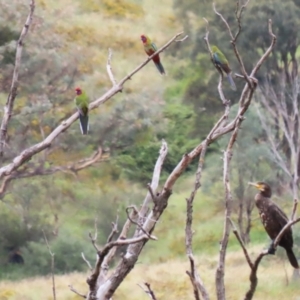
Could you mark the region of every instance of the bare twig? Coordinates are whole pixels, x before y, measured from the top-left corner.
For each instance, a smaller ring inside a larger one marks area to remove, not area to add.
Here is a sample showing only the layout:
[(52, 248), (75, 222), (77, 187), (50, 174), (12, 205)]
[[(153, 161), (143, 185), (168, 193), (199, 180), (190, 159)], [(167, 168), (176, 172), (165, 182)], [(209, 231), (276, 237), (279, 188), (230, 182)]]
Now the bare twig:
[(149, 207), (149, 204), (158, 198), (155, 195), (159, 182), (162, 167), (168, 152), (168, 146), (165, 140), (163, 138), (158, 158), (157, 160), (153, 171), (152, 180), (151, 184), (148, 187), (148, 192), (145, 198), (142, 206), (140, 210), (139, 214), (142, 219), (142, 220), (139, 220), (142, 222), (145, 216)]
[(239, 31), (241, 30), (241, 18), (242, 12), (248, 3), (250, 1), (246, 2), (241, 9), (240, 13), (238, 15), (237, 20), (239, 28), (239, 30), (235, 36), (235, 38), (233, 35), (230, 27), (228, 23), (221, 13), (219, 13), (216, 9), (215, 5), (213, 2), (213, 7), (214, 11), (221, 19), (227, 28), (228, 30), (229, 35), (231, 39), (231, 44), (232, 42), (233, 49), (240, 65), (241, 69), (243, 75), (250, 87), (252, 87), (252, 83), (245, 69), (245, 67), (242, 59), (241, 56), (238, 51), (236, 46), (236, 42), (239, 35)]
[(106, 161), (109, 159), (109, 155), (104, 156), (100, 146), (97, 151), (96, 151), (89, 157), (67, 165), (65, 166), (52, 166), (45, 168), (45, 161), (40, 161), (35, 164), (28, 164), (12, 172), (9, 176), (5, 176), (2, 182), (0, 189), (0, 198), (1, 200), (4, 196), (7, 188), (10, 181), (15, 180), (21, 178), (28, 178), (36, 176), (44, 176), (51, 175), (58, 172), (68, 173), (77, 176), (78, 172), (93, 165), (97, 163)]
[[(103, 281), (105, 281), (109, 266), (109, 265), (111, 261), (114, 257), (116, 253), (117, 247), (115, 246), (110, 249), (108, 253), (105, 257), (102, 264), (101, 269), (101, 273), (100, 275)], [(133, 210), (132, 210), (130, 214), (130, 219), (127, 219), (122, 229), (118, 239), (119, 239), (123, 240), (127, 238), (128, 233), (132, 223), (130, 220), (131, 219), (136, 219), (137, 217), (137, 212)]]
[[(107, 161), (110, 157), (108, 155), (104, 157), (101, 146), (89, 157), (64, 166), (54, 166), (45, 168), (44, 165), (45, 161), (39, 162), (36, 166), (32, 166), (21, 168), (11, 173), (11, 179), (26, 178), (36, 176), (42, 176), (51, 175), (58, 172), (71, 173), (77, 174), (78, 172), (95, 164), (95, 163)], [(0, 193), (1, 196), (1, 190)]]
[(52, 285), (53, 299), (56, 300), (56, 295), (55, 278), (55, 272), (54, 267), (55, 269), (55, 263), (54, 258), (55, 254), (52, 252), (50, 247), (45, 233), (43, 229), (42, 233), (43, 232), (44, 237), (49, 253), (51, 257), (51, 269), (52, 281)]
[(86, 263), (88, 266), (90, 270), (94, 270), (93, 269), (90, 263), (86, 258), (83, 252), (82, 251), (81, 255), (83, 259)]
[(145, 285), (147, 289), (146, 289), (140, 284), (137, 285), (150, 297), (150, 299), (154, 300), (158, 300), (157, 299), (154, 292), (151, 288), (150, 284), (146, 282), (143, 284)]
[(217, 299), (221, 300), (225, 299), (225, 286), (224, 282), (225, 266), (225, 260), (230, 231), (230, 225), (229, 220), (231, 215), (232, 207), (232, 197), (230, 183), (229, 171), (229, 167), (232, 156), (232, 149), (237, 137), (240, 124), (243, 120), (242, 116), (238, 121), (229, 141), (226, 151), (224, 151), (224, 161), (223, 180), (225, 191), (225, 214), (223, 234), (220, 247), (220, 252), (218, 266), (216, 272), (216, 281)]
[(254, 295), (257, 285), (258, 281), (257, 274), (257, 270), (259, 265), (261, 261), (264, 256), (268, 255), (268, 251), (266, 250), (265, 250), (261, 252), (256, 259), (253, 264), (253, 267), (251, 268), (250, 279), (250, 287), (248, 291), (245, 296), (244, 300), (251, 300)]
[(238, 25), (238, 30), (235, 36), (234, 41), (236, 41), (237, 40), (242, 28), (241, 25), (241, 20), (242, 14), (245, 9), (250, 1), (251, 0), (247, 0), (240, 8), (240, 1), (237, 1), (236, 14), (236, 18)]
[(107, 63), (107, 72), (109, 76), (110, 80), (111, 81), (113, 86), (116, 86), (117, 84), (117, 83), (112, 72), (111, 62), (112, 52), (112, 51), (109, 47), (109, 50), (107, 51), (109, 51)]
[(97, 218), (95, 218), (94, 225), (95, 230), (94, 237), (93, 237), (91, 232), (89, 232), (89, 236), (94, 247), (97, 252), (99, 252), (99, 249), (97, 245), (96, 244), (98, 233), (97, 222)]
[(271, 36), (271, 43), (269, 47), (262, 56), (256, 64), (252, 71), (250, 75), (250, 77), (255, 77), (255, 75), (260, 68), (264, 61), (265, 61), (272, 51), (274, 49), (277, 38), (275, 34), (273, 33), (272, 28), (272, 21), (273, 20), (269, 19), (268, 24), (269, 35)]
[(218, 72), (219, 72), (220, 76), (218, 87), (219, 94), (222, 102), (225, 106), (228, 102), (229, 101), (225, 98), (222, 87), (223, 83), (224, 75), (220, 67), (214, 62), (213, 55), (209, 42), (209, 29), (208, 31), (209, 24), (206, 18), (204, 18), (204, 19), (206, 23), (206, 33), (204, 39), (208, 49), (211, 59), (211, 60)]
[(115, 241), (110, 242), (105, 245), (101, 251), (98, 251), (98, 259), (93, 273), (87, 280), (88, 285), (89, 283), (90, 289), (90, 290), (94, 291), (95, 286), (103, 263), (105, 257), (113, 247), (125, 245), (129, 245), (141, 242), (149, 239), (148, 235), (144, 234), (138, 237), (129, 239), (119, 239)]
[(292, 226), (300, 221), (300, 217), (292, 221), (291, 220), (285, 225), (277, 236), (276, 239), (275, 238), (273, 245), (275, 249), (278, 245), (285, 232)]
[(79, 296), (85, 299), (87, 298), (86, 295), (80, 293), (75, 289), (74, 289), (72, 285), (69, 285), (70, 290)]
[(112, 222), (112, 230), (107, 240), (107, 243), (111, 242), (113, 238), (115, 235), (116, 234), (118, 233), (118, 223), (119, 217), (117, 214), (116, 221), (114, 222)]
[(5, 176), (3, 180), (2, 181), (0, 189), (0, 199), (3, 199), (4, 195), (5, 197), (6, 191), (6, 190), (10, 181), (12, 180), (11, 176)]
[(233, 232), (235, 235), (242, 248), (246, 259), (248, 264), (251, 269), (253, 268), (253, 264), (251, 260), (247, 250), (241, 237), (236, 227), (231, 219), (229, 217), (229, 220), (233, 229)]
[(294, 203), (292, 212), (290, 220), (293, 221), (295, 218), (297, 210), (298, 204), (298, 199), (294, 199)]
[(2, 157), (4, 153), (4, 149), (7, 137), (7, 133), (9, 121), (13, 112), (15, 98), (16, 98), (18, 90), (18, 85), (19, 69), (21, 64), (21, 60), (24, 41), (28, 32), (30, 26), (32, 22), (33, 15), (35, 7), (35, 0), (31, 0), (30, 5), (30, 10), (24, 25), (17, 43), (15, 61), (13, 74), (11, 86), (10, 90), (4, 109), (4, 113), (1, 125), (0, 134), (0, 157)]
[[(259, 100), (264, 108), (271, 117), (268, 118), (260, 112), (259, 108), (257, 107), (259, 117), (264, 130), (267, 134), (273, 159), (278, 165), (288, 176), (291, 183), (291, 189), (290, 189), (294, 199), (298, 199), (298, 195), (300, 155), (300, 150), (299, 146), (300, 142), (300, 129), (299, 125), (300, 121), (299, 116), (298, 100), (300, 95), (298, 77), (295, 78), (291, 85), (287, 88), (286, 75), (284, 70), (281, 75), (282, 79), (278, 89), (271, 86), (271, 83), (267, 82), (261, 89), (261, 93)], [(289, 149), (289, 154), (285, 153), (285, 159), (281, 151), (282, 145), (287, 145)], [(279, 134), (274, 135), (271, 131), (274, 126)], [(292, 87), (292, 91), (290, 95), (290, 87)], [(287, 103), (293, 104), (288, 106)]]
[[(291, 178), (292, 178), (292, 174), (291, 173), (287, 167), (282, 157), (279, 152), (273, 137), (270, 127), (268, 127), (262, 114), (260, 111), (260, 109), (256, 105), (257, 113), (258, 115), (262, 125), (263, 129), (266, 131), (268, 139), (269, 142), (271, 147), (270, 148), (274, 156), (274, 159), (275, 161), (284, 172)], [(261, 102), (265, 104), (264, 100)]]
[(130, 206), (126, 208), (126, 211), (127, 217), (130, 221), (130, 222), (138, 227), (144, 234), (148, 236), (148, 238), (153, 240), (157, 240), (157, 238), (156, 237), (151, 235), (144, 229), (142, 225), (132, 219), (131, 220), (130, 214), (130, 210), (134, 210), (136, 214), (137, 215), (138, 215), (138, 211), (135, 206)]
[(175, 42), (181, 42), (185, 41), (188, 37), (188, 35), (187, 35), (181, 39), (176, 39)]
[(149, 192), (154, 203), (155, 203), (156, 199), (155, 194), (154, 196), (154, 191), (152, 189), (151, 184), (148, 183), (147, 185), (148, 189)]
[(187, 205), (187, 212), (186, 223), (185, 236), (186, 252), (190, 262), (190, 271), (185, 271), (189, 277), (193, 287), (194, 292), (194, 296), (196, 300), (200, 300), (199, 291), (204, 299), (208, 300), (209, 296), (207, 291), (201, 279), (195, 266), (194, 258), (192, 249), (193, 231), (192, 233), (193, 210), (193, 204), (196, 193), (200, 186), (200, 182), (201, 178), (203, 165), (207, 147), (207, 142), (205, 139), (203, 146), (200, 156), (195, 180), (194, 187), (189, 198), (186, 199)]

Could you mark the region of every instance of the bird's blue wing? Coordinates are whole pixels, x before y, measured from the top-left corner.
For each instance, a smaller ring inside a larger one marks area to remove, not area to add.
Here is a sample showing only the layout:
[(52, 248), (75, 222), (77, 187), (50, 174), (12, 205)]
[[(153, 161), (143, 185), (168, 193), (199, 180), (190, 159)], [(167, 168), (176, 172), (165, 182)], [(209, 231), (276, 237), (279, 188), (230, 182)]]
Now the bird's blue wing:
[(217, 53), (213, 53), (213, 58), (216, 64), (221, 64), (221, 62), (220, 61)]
[(158, 49), (156, 45), (154, 45), (156, 44), (152, 42), (151, 44), (153, 48), (155, 51), (155, 53)]

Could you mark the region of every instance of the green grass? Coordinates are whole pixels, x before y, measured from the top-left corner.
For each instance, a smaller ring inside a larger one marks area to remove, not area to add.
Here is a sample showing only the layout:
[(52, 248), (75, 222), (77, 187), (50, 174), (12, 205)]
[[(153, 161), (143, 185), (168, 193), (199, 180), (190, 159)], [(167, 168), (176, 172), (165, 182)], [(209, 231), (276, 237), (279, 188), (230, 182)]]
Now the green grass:
[[(180, 299), (193, 300), (192, 288), (188, 277), (184, 272), (189, 269), (189, 264), (186, 258), (170, 260), (159, 263), (140, 263), (132, 270), (118, 290), (113, 299), (124, 300), (128, 299), (137, 300), (147, 299), (147, 295), (137, 286), (138, 283), (149, 282), (154, 290), (158, 299)], [(257, 290), (254, 299), (259, 300), (299, 300), (300, 290), (299, 282), (286, 282), (291, 279), (292, 272), (291, 268), (283, 263), (277, 258), (272, 256), (267, 258), (259, 267), (258, 276), (259, 280)], [(19, 282), (14, 282), (6, 281), (0, 282), (0, 299), (11, 300), (23, 299), (27, 300), (52, 299), (51, 277), (41, 277), (37, 278), (26, 279)], [(226, 299), (234, 300), (238, 300), (242, 299), (249, 287), (249, 268), (245, 261), (242, 251), (228, 253), (226, 263), (225, 275), (226, 295)], [(69, 290), (68, 285), (71, 284), (79, 291), (83, 293), (87, 293), (87, 287), (85, 280), (88, 275), (87, 273), (71, 273), (73, 274), (56, 276), (56, 287), (57, 299), (80, 299)], [(210, 254), (195, 255), (198, 271), (212, 299), (215, 299), (215, 273), (218, 256)], [(255, 257), (254, 253), (259, 253), (260, 246), (250, 247), (250, 253), (252, 257)], [(285, 267), (287, 272), (287, 278), (285, 272)]]

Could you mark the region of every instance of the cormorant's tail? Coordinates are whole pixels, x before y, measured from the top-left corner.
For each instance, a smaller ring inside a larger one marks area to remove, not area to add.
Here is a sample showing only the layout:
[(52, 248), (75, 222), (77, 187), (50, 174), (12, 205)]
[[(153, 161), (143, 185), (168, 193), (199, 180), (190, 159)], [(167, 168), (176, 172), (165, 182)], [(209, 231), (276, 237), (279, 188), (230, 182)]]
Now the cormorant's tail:
[(81, 131), (83, 135), (87, 134), (89, 129), (89, 119), (88, 115), (83, 115), (79, 114), (80, 125)]
[(231, 75), (231, 73), (228, 73), (227, 76), (229, 82), (232, 90), (236, 91), (236, 89), (237, 89), (234, 81)]
[(299, 265), (296, 257), (292, 249), (290, 248), (291, 249), (286, 249), (286, 252), (291, 265), (295, 268), (298, 269), (299, 269)]
[(160, 74), (164, 75), (165, 73), (165, 71), (163, 65), (162, 66), (161, 62), (157, 62), (159, 63), (155, 63), (156, 66), (160, 73)]

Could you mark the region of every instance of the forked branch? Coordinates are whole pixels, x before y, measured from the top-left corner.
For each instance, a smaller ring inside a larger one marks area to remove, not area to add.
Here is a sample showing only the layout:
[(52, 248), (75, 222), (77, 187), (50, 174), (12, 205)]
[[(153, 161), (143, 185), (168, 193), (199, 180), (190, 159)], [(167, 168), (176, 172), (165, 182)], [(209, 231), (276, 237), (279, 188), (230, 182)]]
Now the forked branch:
[(207, 143), (208, 142), (204, 141), (202, 150), (199, 159), (193, 191), (191, 193), (190, 198), (186, 199), (187, 205), (187, 211), (186, 224), (185, 235), (186, 253), (189, 259), (190, 263), (190, 271), (186, 271), (186, 272), (190, 279), (192, 285), (194, 293), (194, 297), (196, 300), (200, 300), (199, 292), (200, 292), (204, 300), (209, 300), (209, 296), (207, 291), (201, 279), (196, 267), (192, 248), (193, 236), (192, 226), (193, 218), (193, 205), (194, 199), (198, 189), (200, 188), (200, 183), (204, 161), (207, 147)]
[(139, 287), (148, 295), (150, 299), (155, 300), (159, 300), (156, 297), (154, 292), (151, 287), (149, 283), (145, 282), (144, 284), (146, 287), (145, 289), (142, 285), (138, 284)]
[[(24, 150), (18, 155), (14, 158), (12, 162), (0, 168), (0, 179), (4, 178), (5, 176), (9, 176), (15, 171), (19, 169), (23, 164), (31, 159), (35, 155), (50, 147), (54, 140), (63, 132), (68, 128), (77, 120), (79, 116), (78, 112), (74, 112), (68, 119), (64, 121), (58, 126), (42, 141)], [(181, 41), (176, 39), (183, 33), (177, 33), (172, 39), (159, 49), (152, 55), (147, 58), (144, 62), (137, 67), (120, 81), (120, 82), (116, 84), (111, 70), (111, 56), (112, 54), (110, 50), (109, 52), (107, 64), (107, 68), (109, 76), (113, 84), (112, 88), (99, 98), (94, 101), (89, 105), (89, 109), (92, 110), (98, 107), (103, 104), (110, 99), (116, 94), (122, 91), (124, 84), (135, 74), (139, 71), (156, 55), (160, 53), (169, 47), (172, 43)], [(182, 39), (183, 42), (186, 39)]]
[(21, 60), (24, 41), (27, 35), (30, 26), (32, 22), (33, 15), (35, 8), (35, 0), (31, 0), (29, 13), (26, 20), (24, 25), (17, 43), (15, 61), (13, 74), (11, 86), (10, 90), (4, 109), (3, 120), (2, 118), (0, 133), (0, 157), (4, 156), (4, 150), (6, 143), (8, 127), (9, 122), (12, 115), (14, 106), (14, 102), (18, 92), (18, 83), (19, 71), (21, 64)]

